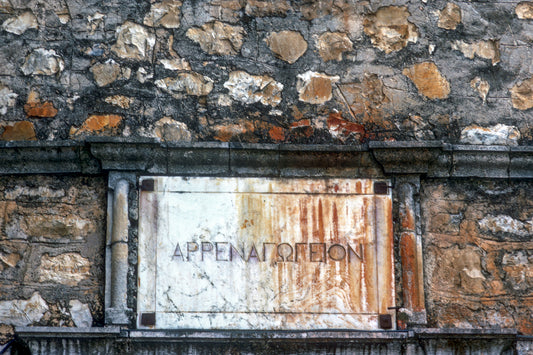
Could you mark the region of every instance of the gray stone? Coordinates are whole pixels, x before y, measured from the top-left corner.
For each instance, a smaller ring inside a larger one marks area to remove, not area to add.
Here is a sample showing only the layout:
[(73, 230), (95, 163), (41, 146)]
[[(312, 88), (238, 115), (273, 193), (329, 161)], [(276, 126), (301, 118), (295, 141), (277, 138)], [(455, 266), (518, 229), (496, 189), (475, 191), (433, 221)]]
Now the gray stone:
[(18, 95), (12, 91), (6, 86), (0, 84), (0, 115), (5, 115), (7, 112), (9, 107), (13, 107), (16, 103), (16, 99)]
[(171, 141), (190, 142), (192, 139), (192, 135), (185, 123), (174, 120), (169, 117), (164, 117), (155, 123), (154, 135), (163, 141)]
[(26, 30), (31, 29), (38, 29), (37, 19), (31, 11), (26, 11), (18, 16), (8, 19), (3, 22), (2, 27), (5, 31), (19, 35), (23, 34)]
[(180, 24), (180, 10), (182, 3), (181, 1), (169, 0), (163, 0), (163, 1), (152, 4), (149, 13), (145, 16), (144, 21), (144, 25), (154, 27), (160, 26), (171, 29), (175, 28), (179, 28)]
[(17, 326), (25, 326), (30, 325), (41, 320), (44, 314), (49, 309), (44, 299), (36, 291), (29, 300), (22, 300), (0, 301), (0, 318), (2, 323)]
[(281, 95), (283, 89), (283, 85), (272, 78), (265, 75), (261, 76), (251, 75), (243, 71), (234, 71), (229, 74), (229, 80), (224, 83), (224, 87), (228, 89), (230, 96), (234, 99), (242, 102), (248, 104), (260, 102), (264, 105), (276, 106), (280, 103), (282, 98)]
[(113, 52), (121, 58), (137, 60), (150, 61), (152, 60), (152, 55), (156, 39), (154, 33), (143, 26), (130, 21), (126, 21), (116, 29), (116, 35), (117, 41), (111, 48)]
[(78, 300), (72, 300), (69, 302), (70, 310), (70, 314), (73, 321), (76, 327), (91, 327), (92, 325), (93, 319), (88, 305), (83, 303)]
[(24, 64), (21, 68), (22, 72), (26, 75), (52, 75), (60, 73), (64, 68), (64, 62), (62, 58), (53, 50), (47, 50), (43, 48), (39, 48), (34, 50), (27, 56)]
[(108, 85), (117, 80), (120, 74), (121, 70), (120, 65), (113, 60), (109, 59), (104, 63), (100, 63), (93, 65), (90, 69), (96, 82), (98, 86), (102, 87)]

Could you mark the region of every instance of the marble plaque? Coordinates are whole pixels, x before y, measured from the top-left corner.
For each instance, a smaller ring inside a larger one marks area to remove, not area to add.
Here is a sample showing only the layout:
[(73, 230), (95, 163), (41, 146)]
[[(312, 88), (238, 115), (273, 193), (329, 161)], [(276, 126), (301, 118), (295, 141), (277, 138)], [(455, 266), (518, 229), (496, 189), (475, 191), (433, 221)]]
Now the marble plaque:
[(141, 184), (139, 214), (138, 327), (160, 329), (366, 329), (378, 329), (378, 314), (395, 314), (387, 308), (394, 306), (394, 286), (392, 226), (390, 188), (374, 194), (374, 181), (359, 179), (289, 179), (186, 177), (143, 177)]

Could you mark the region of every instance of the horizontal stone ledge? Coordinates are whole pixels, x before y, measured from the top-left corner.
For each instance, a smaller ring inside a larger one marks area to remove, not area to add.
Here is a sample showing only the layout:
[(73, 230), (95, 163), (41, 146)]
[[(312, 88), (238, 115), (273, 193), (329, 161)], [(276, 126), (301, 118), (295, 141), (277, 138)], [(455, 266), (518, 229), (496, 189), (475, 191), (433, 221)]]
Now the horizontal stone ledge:
[(15, 327), (15, 333), (23, 338), (111, 338), (115, 338), (121, 335), (121, 328), (117, 326), (97, 327), (58, 327), (36, 326), (35, 327), (29, 326)]
[(66, 141), (36, 142), (0, 142), (0, 174), (71, 173), (96, 174), (108, 171), (126, 171), (140, 174), (202, 176), (332, 177), (356, 177), (377, 178), (401, 174), (415, 174), (438, 178), (461, 177), (494, 178), (533, 178), (533, 146), (500, 146), (452, 145), (436, 141), (418, 142), (414, 141), (372, 142), (355, 146), (343, 145), (307, 145), (206, 142), (182, 143), (166, 143), (144, 138), (111, 138), (93, 137), (81, 142)]

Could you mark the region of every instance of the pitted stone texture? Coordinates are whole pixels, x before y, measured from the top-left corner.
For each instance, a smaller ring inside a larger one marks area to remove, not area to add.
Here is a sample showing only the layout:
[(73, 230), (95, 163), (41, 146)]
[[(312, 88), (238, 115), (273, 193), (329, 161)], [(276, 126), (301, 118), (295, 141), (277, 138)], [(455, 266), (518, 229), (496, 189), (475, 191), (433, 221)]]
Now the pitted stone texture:
[(21, 68), (22, 72), (26, 75), (52, 75), (57, 74), (63, 71), (64, 67), (64, 62), (62, 58), (53, 50), (48, 50), (43, 48), (39, 48), (34, 50), (26, 57), (25, 62)]
[(16, 326), (27, 326), (40, 321), (44, 314), (48, 309), (47, 303), (44, 300), (39, 293), (35, 292), (30, 299), (27, 300), (21, 299), (9, 301), (0, 301), (0, 323)]
[(213, 82), (210, 78), (194, 72), (189, 73), (179, 73), (175, 78), (169, 77), (155, 81), (155, 85), (160, 88), (178, 98), (180, 98), (185, 94), (195, 96), (206, 96), (213, 90)]
[(299, 94), (299, 100), (313, 104), (322, 104), (332, 99), (332, 93), (333, 85), (340, 80), (340, 76), (328, 76), (328, 75), (316, 72), (309, 71), (298, 75), (297, 90)]
[(424, 182), (421, 191), (421, 205), (424, 233), (424, 263), (426, 282), (426, 297), (429, 318), (433, 327), (490, 328), (513, 328), (525, 334), (531, 334), (533, 330), (533, 281), (533, 244), (531, 240), (533, 214), (532, 183), (527, 181), (479, 180), (449, 181), (445, 184), (437, 180)]
[(196, 27), (191, 28), (186, 32), (186, 36), (200, 45), (201, 49), (208, 54), (221, 55), (235, 55), (239, 53), (242, 46), (245, 32), (242, 26), (233, 26), (217, 21), (203, 24), (200, 28)]
[(451, 45), (453, 49), (461, 51), (466, 58), (472, 59), (476, 56), (485, 59), (491, 60), (492, 65), (499, 64), (500, 60), (499, 40), (490, 40), (486, 41), (479, 41), (472, 43), (466, 43), (462, 41), (457, 41)]
[(33, 123), (28, 121), (19, 121), (17, 122), (0, 122), (0, 133), (4, 129), (0, 136), (0, 140), (9, 141), (37, 140)]
[(446, 4), (445, 8), (439, 11), (438, 27), (443, 28), (449, 30), (455, 30), (462, 20), (462, 16), (461, 9), (458, 5), (450, 2)]
[(407, 20), (410, 14), (406, 7), (402, 6), (387, 6), (381, 8), (376, 12), (365, 17), (364, 24), (364, 32), (370, 37), (372, 44), (384, 51), (386, 54), (403, 49), (409, 42), (416, 43), (418, 39), (418, 31), (416, 26)]
[(0, 115), (5, 115), (8, 111), (9, 108), (14, 106), (16, 102), (16, 98), (19, 96), (8, 87), (0, 83)]
[(180, 24), (180, 18), (182, 2), (173, 0), (162, 0), (164, 1), (153, 3), (151, 5), (150, 12), (145, 16), (144, 21), (144, 25), (152, 27), (156, 27), (160, 26), (171, 29), (179, 28)]
[(2, 27), (5, 31), (18, 35), (22, 34), (29, 29), (38, 29), (38, 24), (37, 19), (34, 14), (30, 11), (26, 11), (18, 16), (8, 19), (3, 22)]
[(417, 63), (414, 66), (404, 69), (402, 73), (413, 81), (419, 92), (421, 94), (430, 99), (444, 99), (448, 97), (450, 92), (450, 84), (440, 72), (436, 65), (432, 62)]
[(109, 114), (105, 115), (92, 115), (87, 118), (84, 122), (80, 128), (71, 127), (70, 132), (70, 136), (74, 138), (78, 136), (95, 135), (110, 136), (117, 135), (118, 133), (119, 126), (123, 118), (122, 116), (114, 114)]
[(477, 125), (472, 125), (463, 129), (461, 133), (461, 143), (465, 144), (484, 145), (509, 145), (514, 146), (518, 145), (518, 141), (520, 138), (520, 132), (516, 127), (499, 124), (489, 127), (481, 127)]
[(116, 29), (116, 43), (111, 48), (113, 52), (121, 58), (145, 61), (151, 61), (156, 39), (154, 33), (143, 26), (130, 21), (126, 21)]
[(511, 90), (511, 98), (513, 107), (520, 110), (527, 110), (533, 108), (533, 77), (516, 84)]
[(259, 76), (251, 75), (243, 71), (234, 71), (229, 74), (229, 79), (224, 83), (224, 87), (228, 89), (230, 96), (234, 99), (244, 103), (249, 104), (260, 102), (264, 105), (278, 106), (282, 99), (281, 94), (283, 89), (283, 85), (272, 78), (268, 76)]
[(318, 38), (317, 43), (317, 47), (320, 55), (325, 62), (332, 60), (342, 61), (342, 57), (344, 52), (348, 52), (353, 50), (353, 44), (352, 42), (345, 33), (337, 32), (328, 32), (321, 34)]
[(70, 286), (76, 286), (79, 282), (84, 280), (90, 276), (90, 269), (91, 265), (88, 259), (83, 257), (77, 253), (68, 253), (55, 256), (50, 256), (45, 254), (41, 257), (41, 261), (39, 269), (39, 281), (49, 283), (47, 282), (63, 284)]
[(516, 6), (515, 11), (516, 14), (519, 19), (533, 19), (533, 2), (527, 1), (525, 2), (521, 2)]
[(279, 32), (272, 32), (265, 40), (270, 49), (275, 53), (277, 57), (291, 64), (295, 63), (306, 51), (308, 46), (306, 41), (300, 33), (295, 31), (283, 31)]
[(267, 17), (265, 16), (276, 16), (285, 17), (287, 13), (291, 8), (291, 6), (288, 0), (249, 0), (246, 1), (245, 12), (248, 16)]
[(490, 84), (485, 80), (479, 77), (476, 77), (470, 81), (470, 86), (475, 90), (476, 90), (483, 101), (485, 104), (487, 96), (490, 89)]
[(155, 123), (154, 135), (163, 141), (174, 142), (188, 142), (192, 141), (192, 135), (185, 123), (174, 120), (169, 117), (164, 117)]

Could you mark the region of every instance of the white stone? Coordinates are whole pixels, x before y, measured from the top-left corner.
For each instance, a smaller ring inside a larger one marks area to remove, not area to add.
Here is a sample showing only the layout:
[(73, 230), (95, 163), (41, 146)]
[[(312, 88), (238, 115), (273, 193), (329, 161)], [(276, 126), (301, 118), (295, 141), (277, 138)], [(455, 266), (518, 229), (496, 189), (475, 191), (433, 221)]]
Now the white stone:
[(213, 80), (206, 76), (193, 72), (188, 73), (179, 73), (176, 78), (169, 77), (155, 81), (155, 85), (178, 98), (185, 94), (197, 96), (204, 96), (209, 94), (213, 88)]
[(229, 95), (234, 99), (249, 104), (260, 102), (264, 105), (278, 106), (282, 99), (281, 94), (283, 89), (283, 85), (267, 75), (261, 76), (251, 75), (243, 71), (234, 71), (229, 74), (229, 80), (224, 83), (224, 87), (229, 90)]
[(520, 132), (516, 127), (498, 124), (497, 125), (485, 128), (475, 125), (468, 126), (462, 130), (460, 140), (462, 144), (483, 145), (510, 145), (514, 146), (518, 145), (518, 141), (520, 138)]
[(169, 117), (164, 117), (155, 123), (155, 127), (154, 132), (155, 136), (164, 141), (189, 142), (192, 140), (192, 135), (185, 123), (174, 120)]
[[(390, 195), (373, 195), (373, 180), (323, 179), (295, 179), (146, 177), (154, 180), (155, 191), (140, 194), (138, 313), (156, 312), (156, 329), (315, 329), (319, 328), (378, 329), (377, 314), (391, 312), (379, 305), (394, 306), (394, 270), (390, 246), (392, 242)], [(147, 328), (139, 323), (138, 328)]]
[(493, 233), (506, 233), (516, 235), (522, 237), (531, 237), (533, 234), (533, 221), (523, 222), (506, 215), (499, 215), (497, 216), (488, 216), (479, 221), (479, 226), (482, 231), (487, 231)]
[(178, 70), (182, 71), (189, 70), (190, 72), (191, 68), (190, 65), (188, 61), (182, 58), (174, 58), (170, 59), (161, 59), (159, 62), (163, 65), (165, 69), (177, 71)]
[(70, 286), (76, 286), (81, 281), (89, 277), (90, 275), (90, 267), (91, 265), (89, 260), (76, 253), (66, 253), (53, 257), (46, 254), (41, 257), (41, 263), (39, 269), (39, 282), (49, 282), (58, 283)]
[(310, 71), (297, 75), (298, 80), (296, 88), (299, 94), (299, 100), (313, 104), (322, 104), (332, 99), (332, 85), (340, 80), (340, 76), (330, 76), (321, 73)]
[(115, 45), (111, 48), (113, 52), (122, 58), (138, 60), (151, 61), (153, 50), (155, 43), (155, 37), (154, 33), (143, 26), (130, 21), (126, 21), (116, 29), (116, 36), (117, 40)]
[(2, 27), (5, 31), (19, 35), (23, 34), (26, 30), (31, 29), (38, 29), (38, 25), (37, 20), (33, 13), (30, 11), (26, 11), (18, 16), (8, 19), (3, 22)]
[(0, 84), (0, 115), (4, 115), (6, 114), (9, 107), (13, 107), (15, 105), (18, 95), (12, 91), (6, 86)]
[(64, 62), (62, 58), (53, 50), (47, 50), (43, 48), (39, 48), (34, 50), (27, 56), (24, 64), (21, 68), (22, 72), (26, 75), (52, 75), (60, 73), (64, 68)]
[(72, 300), (69, 302), (70, 310), (70, 314), (73, 321), (76, 327), (91, 327), (92, 325), (93, 319), (88, 305), (83, 303), (78, 300)]
[(29, 300), (0, 301), (0, 319), (3, 324), (7, 324), (15, 326), (27, 326), (40, 321), (44, 314), (49, 309), (43, 298), (36, 291)]
[(180, 24), (180, 9), (182, 4), (180, 1), (172, 0), (163, 0), (163, 1), (154, 3), (152, 4), (149, 13), (145, 17), (143, 23), (148, 26), (155, 27), (160, 26), (171, 29), (175, 28), (179, 28)]

